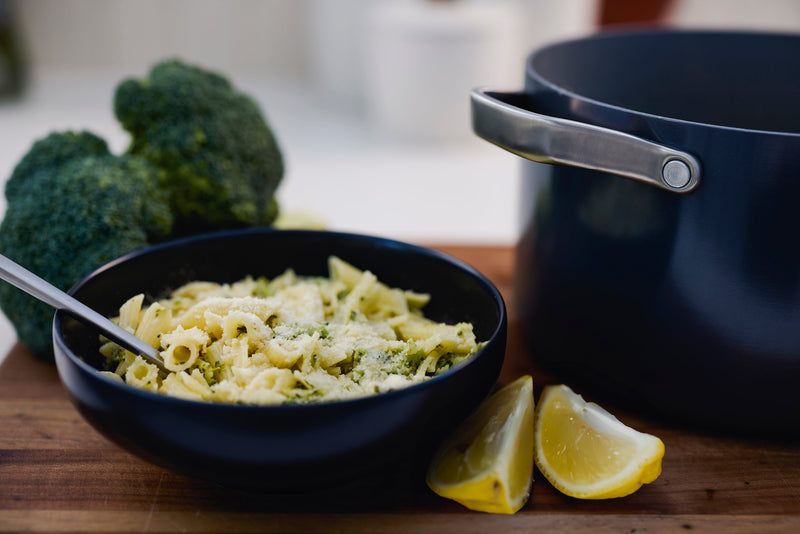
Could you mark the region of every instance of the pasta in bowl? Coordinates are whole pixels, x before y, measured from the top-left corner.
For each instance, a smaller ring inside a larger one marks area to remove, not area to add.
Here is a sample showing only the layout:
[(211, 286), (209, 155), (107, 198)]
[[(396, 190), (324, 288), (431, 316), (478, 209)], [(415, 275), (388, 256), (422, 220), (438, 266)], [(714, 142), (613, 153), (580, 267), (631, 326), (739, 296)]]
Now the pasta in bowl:
[[(238, 488), (276, 493), (301, 492), (383, 475), (412, 458), (425, 458), (447, 432), (466, 417), (495, 386), (505, 352), (507, 321), (503, 297), (489, 280), (466, 264), (433, 250), (377, 237), (332, 232), (275, 230), (262, 228), (208, 234), (154, 246), (119, 259), (94, 272), (69, 291), (75, 297), (109, 317), (122, 316), (121, 307), (140, 321), (156, 301), (170, 309), (174, 319), (204, 301), (202, 317), (212, 325), (183, 324), (184, 332), (195, 328), (209, 337), (193, 356), (191, 348), (166, 337), (165, 345), (175, 346), (171, 365), (179, 372), (200, 377), (199, 388), (221, 382), (235, 362), (220, 365), (202, 358), (202, 349), (225, 337), (263, 363), (272, 359), (280, 364), (273, 373), (287, 379), (288, 388), (254, 388), (254, 397), (246, 401), (233, 396), (205, 399), (191, 388), (176, 397), (132, 385), (116, 372), (126, 357), (102, 355), (103, 342), (96, 331), (57, 311), (53, 326), (55, 356), (60, 378), (77, 409), (94, 428), (119, 445), (146, 460), (184, 475)], [(363, 380), (355, 371), (368, 357), (389, 359), (402, 354), (389, 368), (405, 367), (403, 378), (387, 378), (370, 394), (343, 392), (294, 373), (311, 370), (315, 354), (326, 380), (346, 375)], [(256, 305), (226, 322), (211, 295), (216, 291), (248, 293), (233, 298), (277, 298), (279, 286), (289, 287), (292, 276), (305, 288), (296, 290), (294, 318), (285, 313), (283, 325)], [(347, 342), (341, 355), (321, 348), (335, 345), (340, 329), (361, 327), (382, 315), (388, 326), (372, 342)], [(424, 348), (417, 334), (404, 341), (402, 332), (421, 326), (403, 317), (404, 305), (410, 315), (424, 315), (422, 326), (443, 329), (436, 343)], [(318, 308), (320, 300), (332, 315), (299, 320), (299, 307)], [(336, 302), (330, 295), (311, 304), (300, 294), (309, 289), (307, 284), (316, 285), (319, 295), (336, 291)], [(281, 342), (270, 351), (259, 338), (266, 329)], [(377, 298), (374, 287), (387, 288), (389, 305)], [(379, 341), (396, 351), (377, 351)], [(320, 288), (325, 277), (334, 285), (328, 289)], [(314, 352), (303, 352), (304, 344), (314, 345)], [(267, 320), (251, 322), (260, 312)], [(269, 385), (269, 372), (260, 379)], [(340, 391), (328, 399), (321, 394)], [(397, 351), (401, 343), (414, 345)]]
[(142, 292), (125, 301), (115, 322), (160, 350), (168, 374), (161, 378), (158, 367), (109, 340), (99, 348), (113, 370), (105, 375), (143, 389), (185, 399), (267, 405), (338, 400), (362, 397), (406, 387), (436, 376), (471, 357), (480, 347), (470, 322), (447, 324), (428, 319), (422, 312), (431, 295), (389, 287), (369, 271), (363, 271), (333, 255), (328, 260), (329, 277), (299, 275), (291, 268), (273, 279), (248, 277), (230, 284), (204, 281), (188, 282), (164, 298), (145, 306)]

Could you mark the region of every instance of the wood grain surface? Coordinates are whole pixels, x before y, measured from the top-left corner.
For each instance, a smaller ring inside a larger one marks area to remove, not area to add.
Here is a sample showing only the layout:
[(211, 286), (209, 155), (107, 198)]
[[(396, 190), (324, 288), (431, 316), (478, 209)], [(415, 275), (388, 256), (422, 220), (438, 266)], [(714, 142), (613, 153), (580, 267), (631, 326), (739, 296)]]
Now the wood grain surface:
[[(656, 421), (620, 406), (603, 405), (630, 426), (659, 436), (666, 445), (662, 476), (627, 498), (601, 501), (581, 501), (559, 494), (537, 472), (530, 501), (516, 515), (504, 516), (471, 512), (430, 492), (420, 478), (391, 472), (379, 486), (339, 488), (303, 497), (243, 494), (181, 476), (146, 463), (106, 440), (85, 423), (69, 402), (52, 364), (35, 359), (17, 344), (0, 367), (0, 532), (365, 532), (615, 532), (800, 532), (800, 444), (752, 441), (691, 431)], [(513, 250), (507, 247), (438, 247), (470, 263), (491, 278), (505, 296), (511, 319), (508, 350), (500, 381), (502, 385), (524, 373), (533, 373), (537, 392), (553, 378), (535, 366), (522, 341), (514, 313)]]

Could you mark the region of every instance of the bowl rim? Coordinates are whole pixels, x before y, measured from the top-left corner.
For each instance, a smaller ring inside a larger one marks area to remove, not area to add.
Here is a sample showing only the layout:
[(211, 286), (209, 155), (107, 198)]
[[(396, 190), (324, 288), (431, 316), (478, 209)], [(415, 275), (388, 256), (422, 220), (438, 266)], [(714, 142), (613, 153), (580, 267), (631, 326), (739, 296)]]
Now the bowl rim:
[(168, 249), (189, 245), (197, 242), (236, 236), (282, 234), (301, 236), (306, 239), (332, 237), (360, 242), (372, 242), (383, 248), (402, 249), (414, 254), (420, 254), (445, 263), (473, 277), (491, 297), (499, 316), (491, 335), (483, 341), (484, 345), (472, 357), (441, 374), (424, 381), (401, 388), (375, 394), (352, 398), (306, 403), (286, 403), (274, 405), (240, 404), (187, 399), (149, 391), (131, 386), (100, 374), (99, 370), (86, 362), (70, 349), (61, 334), (62, 317), (69, 315), (65, 310), (56, 310), (52, 324), (52, 334), (58, 371), (62, 372), (58, 356), (59, 351), (83, 373), (124, 395), (129, 395), (145, 401), (165, 402), (178, 408), (229, 411), (241, 414), (255, 412), (263, 414), (327, 410), (336, 410), (346, 407), (373, 403), (378, 399), (389, 402), (393, 399), (413, 394), (413, 392), (433, 387), (442, 382), (451, 380), (457, 371), (478, 364), (490, 346), (502, 341), (505, 346), (504, 336), (507, 329), (507, 311), (504, 299), (498, 288), (482, 273), (464, 261), (438, 250), (394, 239), (366, 234), (337, 231), (317, 230), (282, 230), (269, 227), (250, 227), (252, 228), (208, 232), (166, 241), (145, 247), (119, 257), (99, 267), (81, 279), (67, 291), (72, 296), (91, 280), (122, 263)]

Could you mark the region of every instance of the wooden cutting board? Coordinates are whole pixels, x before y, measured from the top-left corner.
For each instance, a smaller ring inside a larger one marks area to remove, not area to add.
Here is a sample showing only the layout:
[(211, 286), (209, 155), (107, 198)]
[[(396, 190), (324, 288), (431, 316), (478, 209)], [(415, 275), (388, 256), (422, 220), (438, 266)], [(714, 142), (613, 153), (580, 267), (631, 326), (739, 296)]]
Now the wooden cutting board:
[[(69, 402), (52, 364), (35, 359), (17, 344), (0, 367), (0, 532), (403, 532), (597, 532), (800, 532), (800, 444), (756, 441), (717, 436), (670, 426), (617, 406), (603, 405), (630, 426), (659, 436), (666, 445), (662, 476), (627, 498), (602, 501), (581, 501), (559, 494), (537, 472), (530, 501), (513, 517), (471, 512), (430, 492), (421, 480), (389, 476), (381, 491), (373, 492), (352, 488), (332, 490), (309, 497), (283, 497), (242, 494), (180, 476), (146, 463), (114, 445), (88, 426)], [(537, 392), (553, 378), (536, 368), (525, 350), (516, 321), (513, 276), (513, 249), (507, 247), (438, 247), (470, 263), (491, 278), (505, 295), (510, 315), (509, 348), (500, 381), (502, 385), (524, 373), (533, 373)], [(730, 402), (746, 402), (746, 392)]]

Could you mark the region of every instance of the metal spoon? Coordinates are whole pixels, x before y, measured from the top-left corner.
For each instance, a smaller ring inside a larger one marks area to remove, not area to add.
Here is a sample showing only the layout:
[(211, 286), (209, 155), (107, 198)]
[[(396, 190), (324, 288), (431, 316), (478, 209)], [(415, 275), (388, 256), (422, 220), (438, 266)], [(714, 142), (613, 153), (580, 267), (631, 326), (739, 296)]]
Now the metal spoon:
[(128, 350), (143, 357), (149, 362), (158, 366), (162, 371), (166, 371), (164, 364), (157, 350), (107, 318), (3, 255), (0, 255), (0, 278), (8, 282), (43, 302), (57, 309), (66, 311), (77, 319), (95, 327), (111, 340)]

